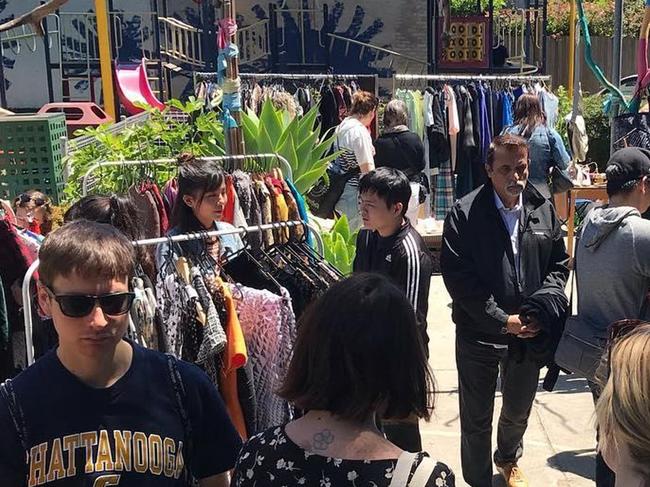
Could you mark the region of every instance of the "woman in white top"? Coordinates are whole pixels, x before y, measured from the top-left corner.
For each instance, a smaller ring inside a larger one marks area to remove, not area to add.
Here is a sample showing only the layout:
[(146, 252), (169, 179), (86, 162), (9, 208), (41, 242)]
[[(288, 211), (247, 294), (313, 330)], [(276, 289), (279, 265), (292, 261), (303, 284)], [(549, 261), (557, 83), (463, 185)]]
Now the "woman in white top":
[(375, 116), (378, 100), (373, 94), (365, 91), (357, 91), (353, 96), (349, 115), (337, 128), (337, 138), (335, 144), (335, 149), (344, 151), (330, 166), (330, 171), (342, 175), (346, 175), (348, 179), (342, 194), (335, 206), (336, 211), (347, 216), (351, 229), (356, 230), (361, 226), (361, 221), (358, 204), (358, 190), (359, 176), (364, 174), (374, 169), (374, 149), (369, 127)]

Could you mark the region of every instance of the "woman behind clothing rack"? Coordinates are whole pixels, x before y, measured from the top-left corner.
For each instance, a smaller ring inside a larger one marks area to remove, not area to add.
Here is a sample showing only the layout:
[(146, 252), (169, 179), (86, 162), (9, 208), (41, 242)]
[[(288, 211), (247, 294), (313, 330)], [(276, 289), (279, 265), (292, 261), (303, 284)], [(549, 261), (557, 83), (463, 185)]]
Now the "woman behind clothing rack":
[(600, 435), (599, 448), (607, 464), (616, 474), (615, 486), (620, 487), (650, 487), (650, 409), (647, 404), (650, 393), (650, 324), (644, 324), (635, 328), (628, 334), (614, 340), (610, 361), (610, 376), (596, 407), (597, 421)]
[(403, 487), (417, 473), (424, 478), (421, 483), (413, 481), (410, 486), (454, 486), (454, 476), (447, 466), (430, 459), (426, 453), (407, 454), (387, 440), (377, 427), (377, 417), (409, 417), (430, 418), (434, 392), (433, 381), (420, 335), (417, 331), (413, 309), (403, 293), (386, 278), (376, 274), (359, 273), (336, 283), (301, 316), (293, 353), (280, 395), (307, 412), (303, 417), (284, 425), (279, 425), (251, 438), (241, 451), (231, 485), (235, 487), (297, 485), (374, 485), (378, 487)]
[[(225, 175), (217, 161), (203, 161), (190, 154), (183, 154), (179, 156), (178, 187), (178, 192), (172, 212), (171, 223), (172, 227), (167, 233), (167, 237), (186, 233), (219, 230), (229, 230), (234, 228), (231, 224), (222, 221), (227, 199)], [(173, 247), (181, 250), (181, 255), (197, 257), (208, 255), (217, 263), (223, 256), (237, 252), (243, 248), (243, 242), (238, 235), (234, 234), (200, 240), (196, 240), (179, 243)], [(169, 243), (159, 245), (156, 257), (159, 269), (169, 254), (170, 250)]]
[(550, 170), (555, 166), (564, 171), (568, 168), (568, 164), (571, 159), (558, 132), (546, 124), (546, 118), (537, 94), (525, 93), (518, 98), (515, 109), (515, 126), (504, 128), (504, 132), (520, 135), (528, 140), (530, 161), (529, 166), (529, 180), (545, 198), (551, 198), (551, 191), (549, 187)]
[(421, 139), (408, 129), (408, 113), (406, 105), (402, 100), (390, 100), (385, 109), (383, 117), (385, 131), (375, 142), (375, 167), (391, 167), (404, 172), (411, 184), (411, 195), (406, 216), (413, 225), (417, 225), (417, 217), (420, 204), (421, 184), (427, 179), (423, 172), (425, 164), (424, 146)]
[(343, 152), (331, 165), (329, 169), (333, 173), (341, 175), (347, 178), (343, 191), (335, 207), (336, 211), (347, 216), (351, 229), (356, 230), (361, 226), (361, 219), (358, 204), (358, 194), (359, 174), (364, 174), (374, 169), (374, 149), (369, 127), (375, 116), (378, 100), (372, 93), (364, 91), (357, 91), (352, 98), (352, 105), (348, 117), (343, 120), (336, 130), (337, 136), (334, 145), (334, 150), (342, 150)]
[[(65, 223), (75, 220), (84, 219), (95, 222), (108, 224), (116, 228), (133, 241), (143, 238), (142, 227), (137, 208), (130, 198), (114, 195), (110, 196), (88, 195), (76, 202), (65, 212), (64, 219)], [(136, 247), (136, 257), (144, 272), (152, 282), (155, 282), (156, 268), (153, 256), (146, 248)]]

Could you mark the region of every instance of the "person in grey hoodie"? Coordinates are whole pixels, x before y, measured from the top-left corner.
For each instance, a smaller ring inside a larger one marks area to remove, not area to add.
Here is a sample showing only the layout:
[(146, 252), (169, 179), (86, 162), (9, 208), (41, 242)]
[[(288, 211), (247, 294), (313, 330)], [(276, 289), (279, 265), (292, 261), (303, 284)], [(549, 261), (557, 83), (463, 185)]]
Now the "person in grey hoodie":
[[(623, 319), (645, 318), (647, 293), (650, 289), (650, 222), (640, 217), (650, 206), (650, 151), (638, 148), (624, 148), (613, 154), (606, 168), (609, 205), (593, 209), (587, 216), (576, 249), (576, 269), (578, 297), (578, 317), (598, 327), (601, 333), (613, 322)], [(596, 464), (596, 487), (615, 486), (614, 474), (607, 466), (599, 453)], [(596, 384), (589, 383), (595, 401), (601, 392)]]

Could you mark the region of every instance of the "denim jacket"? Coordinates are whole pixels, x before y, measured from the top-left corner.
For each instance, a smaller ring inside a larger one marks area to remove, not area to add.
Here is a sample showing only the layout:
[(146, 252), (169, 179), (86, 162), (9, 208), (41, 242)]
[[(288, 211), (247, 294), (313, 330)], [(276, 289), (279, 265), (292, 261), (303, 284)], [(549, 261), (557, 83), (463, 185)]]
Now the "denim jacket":
[[(542, 184), (546, 185), (548, 182), (549, 174), (552, 167), (556, 166), (563, 170), (567, 170), (570, 157), (558, 132), (544, 125), (539, 125), (534, 130), (530, 137), (523, 136), (528, 139), (529, 153), (530, 162), (529, 167), (529, 180), (537, 186)], [(505, 132), (521, 136), (524, 126), (518, 125), (506, 129)]]

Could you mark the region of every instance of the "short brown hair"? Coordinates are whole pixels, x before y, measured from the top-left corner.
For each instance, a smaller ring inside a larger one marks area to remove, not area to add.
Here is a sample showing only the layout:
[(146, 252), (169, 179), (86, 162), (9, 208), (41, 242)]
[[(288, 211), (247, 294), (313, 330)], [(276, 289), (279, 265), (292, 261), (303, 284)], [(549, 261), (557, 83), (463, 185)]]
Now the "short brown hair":
[(110, 225), (84, 220), (75, 220), (64, 225), (50, 234), (45, 240), (39, 251), (39, 271), (40, 281), (51, 286), (55, 278), (59, 276), (67, 277), (74, 273), (84, 278), (129, 279), (134, 275), (134, 248), (130, 241), (118, 230)]
[(352, 104), (348, 115), (360, 115), (364, 116), (369, 114), (378, 107), (378, 101), (376, 96), (369, 92), (360, 90), (355, 93), (352, 97)]
[(336, 283), (304, 313), (300, 320), (294, 351), (280, 395), (304, 410), (326, 410), (343, 419), (363, 421), (376, 412), (388, 418), (404, 418), (413, 415), (428, 419), (432, 411), (434, 387), (421, 334), (417, 329), (414, 311), (404, 292), (382, 275), (358, 273)]
[(503, 134), (505, 135), (500, 135), (494, 138), (489, 147), (487, 155), (487, 165), (492, 166), (494, 161), (496, 149), (501, 147), (510, 152), (524, 152), (528, 157), (528, 144), (527, 140), (520, 136), (512, 134)]

